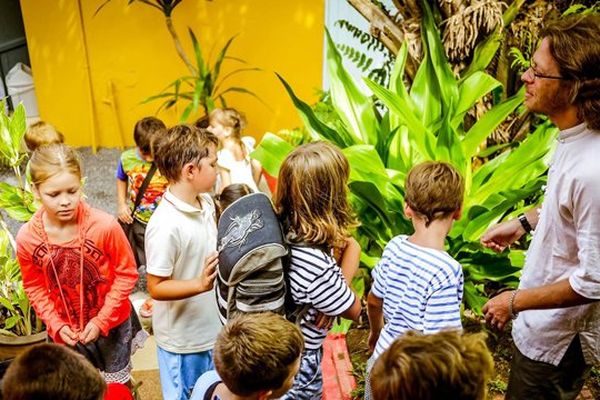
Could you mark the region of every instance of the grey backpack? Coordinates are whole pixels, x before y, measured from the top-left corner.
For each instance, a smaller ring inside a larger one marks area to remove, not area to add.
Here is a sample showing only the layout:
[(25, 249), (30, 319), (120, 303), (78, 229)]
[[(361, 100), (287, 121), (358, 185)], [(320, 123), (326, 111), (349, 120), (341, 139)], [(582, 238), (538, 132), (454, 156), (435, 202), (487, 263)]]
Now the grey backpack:
[(218, 238), (219, 262), (215, 288), (220, 318), (223, 324), (236, 313), (251, 313), (269, 311), (286, 315), (286, 269), (288, 265), (288, 252), (279, 222), (268, 197), (262, 193), (253, 193), (238, 199), (227, 208), (220, 217), (218, 225)]

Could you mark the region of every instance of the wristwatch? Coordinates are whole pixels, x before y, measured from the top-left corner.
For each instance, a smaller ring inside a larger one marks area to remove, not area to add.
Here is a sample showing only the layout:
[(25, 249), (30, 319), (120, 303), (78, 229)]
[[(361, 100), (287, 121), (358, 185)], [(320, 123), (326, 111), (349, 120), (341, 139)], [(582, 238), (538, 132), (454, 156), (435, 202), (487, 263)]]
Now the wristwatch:
[(521, 224), (521, 225), (526, 232), (527, 233), (531, 233), (531, 232), (533, 229), (531, 225), (524, 214), (520, 214), (518, 217), (518, 219)]

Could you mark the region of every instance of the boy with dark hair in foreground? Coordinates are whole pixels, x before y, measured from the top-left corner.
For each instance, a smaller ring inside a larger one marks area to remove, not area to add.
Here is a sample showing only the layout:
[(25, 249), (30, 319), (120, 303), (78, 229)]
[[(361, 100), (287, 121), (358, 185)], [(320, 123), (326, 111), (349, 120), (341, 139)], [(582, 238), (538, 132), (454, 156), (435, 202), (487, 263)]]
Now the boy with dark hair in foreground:
[(20, 355), (11, 363), (2, 381), (2, 391), (0, 398), (7, 400), (101, 400), (106, 390), (106, 383), (98, 371), (81, 355), (67, 347), (54, 344), (42, 344), (31, 348)]

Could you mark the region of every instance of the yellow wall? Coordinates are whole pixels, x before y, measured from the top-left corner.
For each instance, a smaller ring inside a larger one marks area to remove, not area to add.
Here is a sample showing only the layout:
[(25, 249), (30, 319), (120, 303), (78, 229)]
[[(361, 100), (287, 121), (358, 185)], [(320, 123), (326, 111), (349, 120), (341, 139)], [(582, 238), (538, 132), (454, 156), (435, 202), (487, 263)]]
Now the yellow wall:
[[(105, 0), (81, 0), (84, 30), (87, 41), (89, 70), (85, 61), (85, 47), (79, 15), (77, 0), (21, 0), (22, 10), (41, 118), (57, 126), (65, 135), (69, 144), (77, 146), (93, 145), (110, 147), (133, 144), (132, 127), (140, 117), (154, 114), (160, 103), (140, 104), (141, 100), (160, 91), (169, 83), (188, 72), (176, 52), (162, 15), (159, 11), (137, 2), (127, 7), (127, 0), (112, 0), (94, 17), (95, 10)], [(239, 34), (230, 48), (229, 55), (241, 58), (264, 71), (238, 74), (227, 81), (232, 86), (240, 86), (255, 92), (270, 108), (249, 96), (234, 93), (227, 98), (228, 104), (245, 113), (248, 120), (246, 133), (259, 137), (265, 132), (298, 126), (300, 122), (293, 105), (273, 72), (278, 72), (288, 81), (302, 99), (309, 101), (316, 100), (315, 89), (321, 87), (324, 8), (324, 0), (185, 0), (174, 11), (173, 20), (187, 54), (193, 59), (193, 52), (187, 29), (193, 27), (207, 58), (213, 45), (215, 54), (232, 35)], [(178, 121), (175, 111), (162, 111), (158, 116), (169, 125)], [(227, 61), (223, 64), (222, 76), (240, 66), (237, 62)], [(97, 122), (92, 129), (89, 76)], [(110, 86), (113, 82), (118, 114), (113, 113)], [(185, 103), (176, 111), (181, 112)]]

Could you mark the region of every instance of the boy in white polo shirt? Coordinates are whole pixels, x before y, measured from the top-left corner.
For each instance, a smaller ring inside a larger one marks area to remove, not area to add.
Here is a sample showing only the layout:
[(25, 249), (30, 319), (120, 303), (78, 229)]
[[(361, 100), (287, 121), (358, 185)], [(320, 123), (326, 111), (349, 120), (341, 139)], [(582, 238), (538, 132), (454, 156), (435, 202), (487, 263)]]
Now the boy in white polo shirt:
[(215, 277), (217, 261), (216, 244), (217, 233), (214, 204), (208, 192), (213, 188), (217, 174), (216, 157), (217, 138), (208, 131), (187, 125), (177, 125), (158, 141), (155, 160), (162, 175), (168, 180), (170, 185), (147, 225), (145, 244), (149, 293), (156, 301), (154, 306), (153, 329), (158, 349), (158, 359), (163, 398), (171, 400), (187, 400), (199, 375), (213, 368), (212, 349), (221, 326), (214, 296), (211, 291)]

